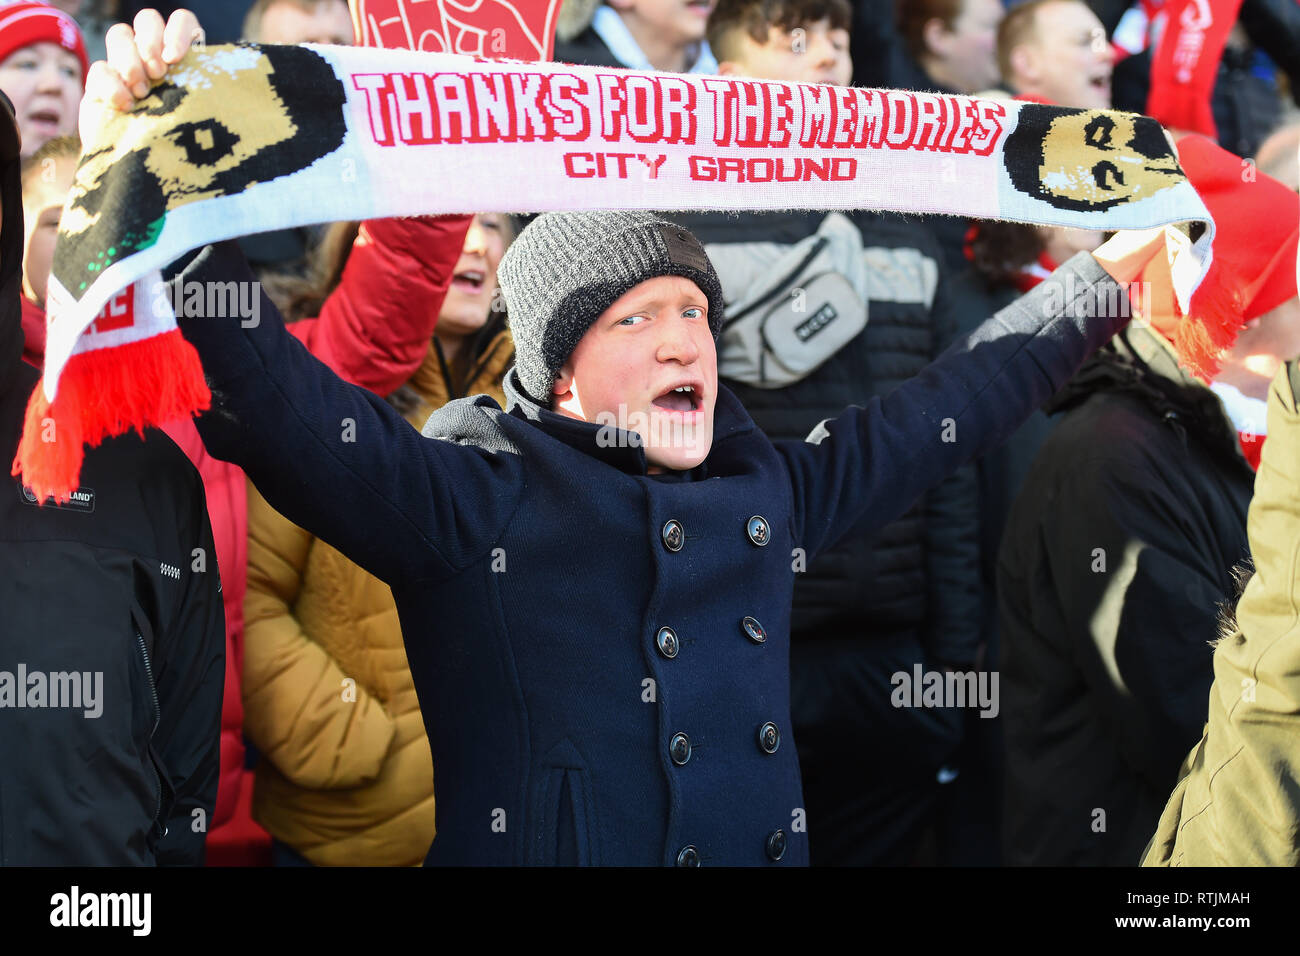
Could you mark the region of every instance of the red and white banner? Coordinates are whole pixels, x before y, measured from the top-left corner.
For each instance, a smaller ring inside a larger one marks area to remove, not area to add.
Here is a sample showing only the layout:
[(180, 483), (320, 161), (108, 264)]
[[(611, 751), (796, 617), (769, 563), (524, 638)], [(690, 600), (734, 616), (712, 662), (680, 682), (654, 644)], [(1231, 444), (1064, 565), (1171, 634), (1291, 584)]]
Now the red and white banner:
[[(451, 54), (351, 47), (226, 46), (191, 52), (154, 93), (151, 108), (111, 114), (85, 153), (63, 215), (50, 284), (44, 398), (53, 404), (69, 357), (110, 361), (126, 346), (158, 340), (172, 345), (144, 351), (148, 379), (171, 378), (184, 350), (169, 297), (156, 294), (162, 268), (188, 250), (223, 239), (311, 223), (422, 214), (601, 209), (697, 210), (876, 209), (1012, 220), (1091, 229), (1137, 229), (1200, 220), (1209, 228), (1178, 260), (1174, 270), (1183, 302), (1208, 263), (1213, 226), (1158, 123), (1143, 116), (959, 96), (479, 59)], [(124, 419), (114, 410), (86, 425), (85, 435), (99, 436), (158, 421), (140, 395), (126, 393), (134, 412)], [(125, 288), (136, 282), (131, 323), (95, 318)], [(180, 376), (184, 398), (164, 405), (172, 417), (197, 394), (190, 371)], [(104, 395), (114, 377), (97, 366), (94, 393)]]

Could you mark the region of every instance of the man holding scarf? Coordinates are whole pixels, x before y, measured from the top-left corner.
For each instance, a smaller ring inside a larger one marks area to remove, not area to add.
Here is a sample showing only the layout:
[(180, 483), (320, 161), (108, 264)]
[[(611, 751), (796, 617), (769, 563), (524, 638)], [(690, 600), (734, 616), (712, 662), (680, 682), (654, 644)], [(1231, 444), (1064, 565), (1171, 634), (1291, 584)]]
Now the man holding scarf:
[[(715, 339), (723, 321), (722, 294), (711, 262), (690, 232), (642, 212), (544, 214), (526, 229), (501, 262), (501, 279), (517, 345), (517, 364), (506, 381), (507, 411), (485, 396), (453, 402), (430, 419), (420, 437), (383, 402), (338, 380), (289, 337), (267, 299), (255, 327), (205, 314), (179, 319), (182, 332), (202, 356), (215, 404), (198, 426), (212, 454), (241, 463), (270, 503), (392, 585), (439, 778), (437, 835), (426, 862), (444, 864), (790, 865), (807, 862), (807, 827), (789, 718), (789, 628), (794, 554), (811, 559), (867, 514), (883, 526), (963, 462), (1001, 440), (1126, 321), (1107, 312), (1117, 292), (1164, 243), (1164, 230), (1126, 235), (1061, 267), (1050, 290), (1029, 294), (889, 396), (826, 421), (804, 442), (769, 442), (717, 379)], [(191, 20), (153, 16), (113, 29), (109, 64), (96, 64), (82, 119), (109, 101), (125, 109), (186, 52)], [(178, 282), (252, 281), (237, 248), (221, 242), (173, 266)]]

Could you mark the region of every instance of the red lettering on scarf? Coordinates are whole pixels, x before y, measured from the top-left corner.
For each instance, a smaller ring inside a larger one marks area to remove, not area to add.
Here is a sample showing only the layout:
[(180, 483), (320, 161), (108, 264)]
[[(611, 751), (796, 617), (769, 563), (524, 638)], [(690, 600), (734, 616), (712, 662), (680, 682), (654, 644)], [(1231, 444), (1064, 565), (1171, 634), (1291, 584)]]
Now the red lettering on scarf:
[[(555, 135), (548, 118), (542, 110), (541, 103), (544, 91), (542, 75), (534, 73), (508, 73), (511, 92), (511, 108), (514, 115), (514, 130), (507, 142), (542, 140), (551, 142)], [(472, 142), (494, 142), (499, 141), (496, 137), (482, 134)]]
[(894, 149), (908, 149), (913, 147), (917, 120), (917, 102), (914, 93), (886, 93), (886, 114), (884, 140), (886, 145)]
[(395, 115), (399, 138), (405, 143), (427, 143), (436, 141), (433, 112), (427, 78), (421, 74), (396, 74), (391, 77), (391, 114)]
[(693, 142), (696, 135), (696, 89), (681, 77), (644, 76), (635, 74), (597, 74), (597, 84), (600, 100), (601, 136), (611, 142), (627, 138), (644, 143), (676, 143)]
[(563, 159), (566, 176), (576, 179), (597, 178), (610, 178), (629, 179), (635, 177), (650, 179), (658, 179), (659, 172), (668, 157), (663, 154), (649, 154), (610, 152), (575, 152), (565, 154)]
[(351, 77), (355, 88), (366, 93), (367, 111), (372, 137), (377, 144), (384, 146), (390, 146), (394, 144), (393, 130), (388, 121), (387, 99), (391, 97), (392, 88), (389, 76), (384, 74), (355, 74)]
[(496, 139), (509, 141), (514, 135), (516, 118), (509, 86), (509, 78), (502, 74), (471, 74), (471, 94), (474, 102), (476, 128), (479, 132), (492, 135)]
[(109, 300), (91, 325), (89, 331), (96, 333), (101, 333), (131, 327), (134, 323), (134, 286), (129, 286), (119, 292)]
[(664, 143), (673, 144), (694, 142), (696, 135), (696, 114), (697, 92), (694, 86), (681, 77), (662, 76), (655, 78), (661, 93), (661, 128)]
[(799, 145), (804, 148), (829, 145), (834, 131), (834, 95), (831, 87), (822, 85), (799, 85), (802, 110), (802, 122), (799, 140)]
[(858, 121), (852, 142), (853, 146), (866, 146), (879, 147), (883, 134), (884, 107), (880, 95), (874, 91), (853, 87), (853, 92), (858, 101), (857, 113)]
[(768, 145), (765, 125), (766, 113), (763, 92), (764, 87), (757, 83), (740, 81), (735, 84), (735, 95), (733, 99), (736, 121), (735, 145), (747, 148), (756, 148)]
[(696, 181), (749, 183), (778, 182), (851, 181), (857, 176), (857, 159), (847, 156), (785, 159), (758, 157), (745, 159), (735, 158), (718, 158), (694, 154), (688, 158), (689, 178)]
[(732, 114), (730, 102), (735, 96), (731, 82), (722, 80), (704, 79), (703, 84), (713, 95), (714, 114), (713, 133), (714, 144), (721, 146), (729, 145), (733, 139)]
[[(598, 72), (593, 80), (569, 73), (475, 72), (471, 73), (433, 73), (353, 74), (352, 85), (364, 94), (372, 139), (380, 146), (551, 141), (584, 142), (597, 133), (605, 142), (665, 145), (696, 144), (700, 87), (684, 77)], [(713, 144), (750, 149), (881, 147), (989, 155), (1000, 140), (1006, 108), (998, 103), (972, 103), (953, 96), (803, 84), (793, 87), (756, 81), (705, 78), (699, 82), (712, 96)]]
[(557, 74), (550, 75), (546, 91), (546, 107), (549, 114), (554, 117), (553, 130), (558, 138), (568, 141), (585, 140), (590, 133), (590, 123), (587, 109), (576, 98), (588, 93), (588, 85), (585, 79), (569, 74)]
[(1006, 108), (999, 102), (982, 101), (979, 105), (979, 122), (971, 131), (968, 151), (980, 156), (989, 156), (1001, 140), (1005, 129), (1004, 119), (1006, 115)]
[[(353, 87), (364, 93), (372, 138), (380, 146), (471, 143), (503, 143), (562, 140), (584, 140), (590, 135), (591, 119), (581, 98), (589, 93), (589, 81), (569, 73), (437, 73), (353, 74)], [(643, 88), (638, 94), (634, 131), (649, 140), (658, 140), (660, 124), (658, 96), (651, 97)], [(666, 115), (675, 116), (673, 126), (680, 136), (695, 132), (683, 114), (694, 107), (693, 97), (677, 92)]]

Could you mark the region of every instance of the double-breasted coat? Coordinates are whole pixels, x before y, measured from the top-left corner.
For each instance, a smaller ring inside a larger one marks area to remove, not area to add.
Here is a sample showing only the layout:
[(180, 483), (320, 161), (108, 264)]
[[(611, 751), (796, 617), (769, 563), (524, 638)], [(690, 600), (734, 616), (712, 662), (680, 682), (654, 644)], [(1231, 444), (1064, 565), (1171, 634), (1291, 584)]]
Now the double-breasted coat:
[[(789, 619), (797, 570), (867, 513), (884, 526), (948, 473), (1007, 435), (1125, 321), (1104, 309), (1121, 298), (1097, 262), (1083, 253), (1049, 283), (1007, 308), (894, 393), (820, 424), (806, 441), (771, 442), (725, 389), (717, 396), (714, 443), (706, 460), (692, 472), (650, 476), (642, 450), (627, 432), (562, 417), (532, 402), (508, 374), (505, 411), (487, 396), (451, 402), (417, 433), (379, 397), (341, 382), (286, 333), (267, 300), (256, 328), (205, 315), (181, 319), (182, 333), (199, 349), (213, 392), (213, 407), (198, 424), (211, 453), (238, 462), (277, 511), (334, 546), (392, 587), (436, 767), (437, 833), (426, 862), (444, 864), (792, 865), (807, 861), (807, 828), (789, 710)], [(227, 243), (208, 247), (179, 271), (183, 281), (252, 281), (239, 253)]]

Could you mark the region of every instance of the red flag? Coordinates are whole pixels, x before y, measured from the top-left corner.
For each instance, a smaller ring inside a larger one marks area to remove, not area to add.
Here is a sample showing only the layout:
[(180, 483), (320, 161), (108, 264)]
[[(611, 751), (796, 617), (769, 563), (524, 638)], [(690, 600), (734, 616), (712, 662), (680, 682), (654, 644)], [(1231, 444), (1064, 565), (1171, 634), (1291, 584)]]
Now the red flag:
[(1218, 138), (1210, 103), (1219, 64), (1230, 32), (1236, 20), (1242, 0), (1171, 0), (1165, 5), (1167, 18), (1163, 33), (1152, 57), (1151, 81), (1146, 112), (1168, 127)]
[(349, 0), (359, 41), (362, 45), (464, 54), (481, 57), (541, 61), (551, 59), (555, 28), (561, 0)]

